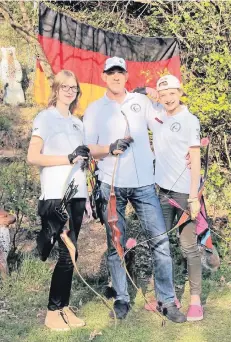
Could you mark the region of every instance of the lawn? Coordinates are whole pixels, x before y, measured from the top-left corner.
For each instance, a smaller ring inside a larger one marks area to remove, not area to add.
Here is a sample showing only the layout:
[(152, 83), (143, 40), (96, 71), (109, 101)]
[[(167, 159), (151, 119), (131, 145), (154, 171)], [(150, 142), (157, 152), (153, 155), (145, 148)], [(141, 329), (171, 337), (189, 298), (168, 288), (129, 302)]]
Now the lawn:
[[(134, 305), (126, 320), (118, 323), (116, 328), (108, 315), (109, 311), (103, 303), (97, 298), (75, 277), (73, 287), (72, 304), (78, 308), (78, 314), (86, 320), (86, 327), (68, 332), (58, 333), (51, 332), (44, 327), (43, 323), (46, 311), (46, 306), (52, 265), (48, 263), (43, 263), (34, 257), (25, 256), (19, 271), (13, 273), (1, 284), (0, 295), (0, 342), (52, 342), (56, 341), (63, 342), (83, 342), (93, 340), (103, 342), (153, 342), (157, 341), (204, 342), (231, 341), (231, 293), (229, 279), (229, 270), (224, 266), (213, 276), (203, 281), (203, 299), (205, 303), (205, 317), (202, 322), (194, 323), (174, 324), (167, 320), (165, 327), (161, 327), (161, 319), (154, 313), (146, 312), (143, 308), (144, 302), (139, 293), (136, 297)], [(186, 312), (189, 293), (187, 281), (182, 298), (183, 311)]]

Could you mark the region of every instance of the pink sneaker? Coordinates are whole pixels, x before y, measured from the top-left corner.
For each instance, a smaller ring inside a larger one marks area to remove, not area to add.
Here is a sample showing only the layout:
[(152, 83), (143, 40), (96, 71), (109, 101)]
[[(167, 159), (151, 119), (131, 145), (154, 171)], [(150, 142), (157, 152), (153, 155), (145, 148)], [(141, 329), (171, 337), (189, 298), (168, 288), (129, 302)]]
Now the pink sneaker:
[(152, 311), (156, 312), (157, 310), (157, 301), (155, 300), (151, 301), (150, 302), (145, 304), (144, 308), (148, 311)]
[[(156, 312), (157, 310), (157, 308), (156, 308), (158, 304), (156, 300), (152, 300), (154, 301), (150, 301), (150, 302), (145, 304), (144, 308), (148, 311), (152, 311)], [(181, 304), (179, 300), (178, 301), (177, 297), (175, 297), (174, 301), (178, 309), (180, 309), (181, 308)]]
[(182, 307), (180, 302), (176, 296), (174, 300), (177, 307), (179, 309)]
[(203, 309), (202, 305), (190, 305), (187, 313), (187, 321), (196, 321), (203, 320)]

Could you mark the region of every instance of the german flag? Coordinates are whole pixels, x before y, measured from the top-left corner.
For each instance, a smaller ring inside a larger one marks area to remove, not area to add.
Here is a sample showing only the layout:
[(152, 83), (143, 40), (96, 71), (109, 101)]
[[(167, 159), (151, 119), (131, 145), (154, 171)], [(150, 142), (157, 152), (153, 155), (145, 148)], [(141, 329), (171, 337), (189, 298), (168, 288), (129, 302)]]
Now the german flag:
[[(114, 33), (100, 29), (95, 28), (89, 25), (75, 21), (74, 19), (62, 13), (56, 12), (48, 7), (45, 3), (40, 3), (39, 14), (39, 34), (38, 39), (55, 74), (62, 69), (72, 70), (76, 75), (80, 81), (83, 94), (80, 103), (80, 109), (82, 114), (88, 104), (102, 96), (105, 92), (105, 85), (101, 79), (101, 73), (103, 69), (105, 61), (108, 57), (118, 56), (126, 59), (129, 75), (129, 79), (127, 83), (127, 89), (131, 90), (137, 87), (146, 86), (155, 87), (157, 79), (164, 74), (172, 74), (180, 78), (180, 61), (178, 44), (176, 38), (147, 38)], [(38, 62), (36, 75), (35, 88), (35, 98), (37, 102), (41, 104), (47, 103), (49, 91), (49, 85)]]

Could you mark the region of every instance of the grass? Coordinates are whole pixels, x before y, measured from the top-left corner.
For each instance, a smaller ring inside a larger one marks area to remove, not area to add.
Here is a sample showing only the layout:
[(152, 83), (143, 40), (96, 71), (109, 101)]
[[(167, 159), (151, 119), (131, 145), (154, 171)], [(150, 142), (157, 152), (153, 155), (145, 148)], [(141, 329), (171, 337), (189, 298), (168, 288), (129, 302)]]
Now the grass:
[[(226, 282), (218, 281), (224, 273), (226, 277), (231, 273), (222, 269), (212, 278), (204, 280), (203, 287), (204, 301), (206, 300), (204, 321), (196, 323), (174, 324), (168, 321), (165, 327), (161, 327), (161, 319), (155, 314), (147, 312), (143, 309), (143, 301), (139, 293), (135, 299), (135, 303), (132, 310), (125, 321), (119, 322), (116, 330), (108, 315), (108, 309), (95, 297), (74, 277), (72, 304), (80, 308), (79, 316), (84, 318), (87, 324), (84, 328), (65, 333), (59, 333), (51, 332), (45, 328), (43, 324), (46, 308), (51, 272), (50, 265), (32, 257), (26, 256), (19, 271), (14, 273), (3, 282), (0, 291), (0, 342), (56, 342), (83, 342), (88, 341), (92, 332), (103, 333), (94, 337), (94, 341), (107, 342), (152, 342), (159, 341), (196, 342), (218, 342), (231, 342), (231, 317), (230, 313), (231, 303), (231, 292)], [(182, 299), (183, 311), (186, 311), (189, 293), (187, 282)]]

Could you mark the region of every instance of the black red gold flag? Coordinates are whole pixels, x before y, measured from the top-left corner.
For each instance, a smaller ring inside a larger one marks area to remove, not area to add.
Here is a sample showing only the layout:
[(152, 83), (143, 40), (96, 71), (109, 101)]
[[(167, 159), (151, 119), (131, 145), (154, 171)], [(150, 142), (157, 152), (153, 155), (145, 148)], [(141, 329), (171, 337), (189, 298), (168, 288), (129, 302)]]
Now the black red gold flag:
[[(80, 103), (82, 113), (88, 104), (102, 96), (105, 92), (105, 85), (101, 79), (101, 74), (105, 61), (109, 57), (118, 56), (126, 59), (129, 75), (129, 79), (127, 83), (127, 89), (131, 90), (137, 87), (145, 86), (155, 87), (157, 79), (161, 76), (169, 73), (181, 78), (180, 73), (180, 61), (178, 41), (174, 38), (149, 38), (115, 33), (96, 28), (86, 24), (78, 22), (69, 16), (55, 11), (51, 9), (44, 3), (40, 3), (39, 16), (39, 32), (38, 39), (55, 74), (62, 69), (72, 70), (76, 75), (80, 81), (83, 94)], [(35, 98), (38, 103), (47, 103), (49, 91), (49, 86), (42, 69), (38, 62), (36, 74), (35, 91)]]

